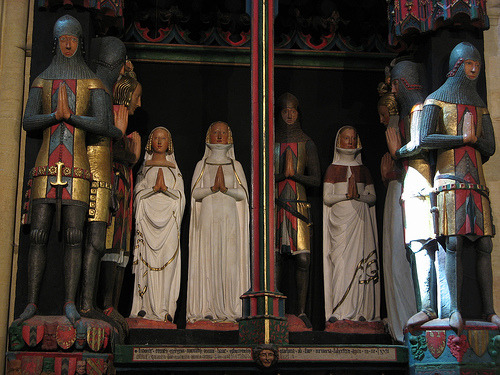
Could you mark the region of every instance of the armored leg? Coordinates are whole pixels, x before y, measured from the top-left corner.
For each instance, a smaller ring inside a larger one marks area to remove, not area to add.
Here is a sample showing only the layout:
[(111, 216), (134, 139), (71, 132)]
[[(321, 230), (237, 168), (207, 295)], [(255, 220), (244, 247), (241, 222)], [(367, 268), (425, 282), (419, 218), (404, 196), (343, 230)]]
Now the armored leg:
[(39, 292), (46, 264), (46, 253), (48, 240), (54, 212), (54, 206), (46, 203), (38, 203), (34, 202), (32, 210), (32, 221), (30, 235), (30, 245), (28, 259), (28, 304), (23, 312), (16, 321), (19, 323), (35, 315), (37, 307)]
[(481, 294), (483, 307), (483, 313), (488, 320), (500, 326), (500, 317), (497, 316), (494, 309), (493, 296), (493, 276), (491, 260), (491, 253), (493, 247), (491, 237), (480, 237), (475, 243), (477, 257), (477, 261), (476, 265), (477, 269), (477, 276)]
[(63, 225), (64, 247), (64, 269), (65, 291), (65, 307), (64, 305), (65, 314), (72, 324), (74, 325), (80, 318), (75, 305), (76, 292), (80, 279), (82, 256), (83, 228), (85, 223), (87, 212), (87, 207), (72, 205), (63, 206)]
[(311, 328), (311, 324), (305, 313), (306, 302), (307, 298), (309, 281), (310, 257), (310, 253), (302, 253), (294, 256), (295, 258), (295, 263), (296, 273), (295, 271), (297, 289), (298, 303), (299, 318), (303, 320), (306, 325), (306, 327)]
[(463, 276), (462, 269), (462, 252), (464, 239), (460, 236), (451, 236), (446, 238), (446, 260), (445, 271), (449, 290), (450, 302), (450, 325), (459, 335), (463, 328), (463, 320), (460, 311), (461, 292)]
[(105, 249), (106, 227), (106, 223), (104, 222), (94, 221), (96, 222), (89, 222), (87, 232), (86, 244), (83, 263), (82, 287), (80, 307), (84, 311), (88, 311), (94, 307), (95, 294), (96, 292), (97, 278), (100, 261)]
[(408, 320), (407, 325), (409, 327), (420, 325), (437, 317), (436, 308), (435, 276), (434, 261), (434, 257), (436, 249), (436, 241), (424, 243), (417, 241), (412, 241), (409, 246), (412, 253), (411, 262), (414, 285), (418, 312)]

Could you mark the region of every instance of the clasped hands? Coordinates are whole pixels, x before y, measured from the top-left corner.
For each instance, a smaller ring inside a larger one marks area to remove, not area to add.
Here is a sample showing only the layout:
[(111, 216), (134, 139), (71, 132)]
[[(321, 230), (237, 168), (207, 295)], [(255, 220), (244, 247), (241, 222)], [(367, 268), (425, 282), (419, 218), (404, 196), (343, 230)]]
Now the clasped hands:
[(167, 190), (167, 186), (165, 185), (163, 173), (162, 169), (160, 168), (157, 175), (156, 183), (153, 187), (153, 190), (156, 192), (166, 192)]
[(285, 178), (289, 178), (295, 175), (295, 171), (293, 165), (293, 160), (292, 153), (290, 149), (287, 149), (285, 155), (285, 170), (284, 172)]
[(219, 191), (223, 193), (227, 193), (228, 189), (225, 185), (225, 181), (222, 166), (220, 165), (217, 170), (217, 172), (215, 178), (214, 184), (211, 188), (211, 192), (215, 193)]
[(356, 199), (360, 197), (359, 193), (358, 192), (356, 182), (354, 176), (355, 175), (351, 175), (348, 180), (348, 189), (346, 194), (346, 198), (347, 200)]
[(55, 112), (54, 112), (56, 120), (59, 121), (64, 121), (69, 120), (69, 119), (71, 115), (71, 111), (69, 107), (67, 95), (66, 85), (65, 83), (61, 83), (59, 87), (58, 96), (57, 107)]

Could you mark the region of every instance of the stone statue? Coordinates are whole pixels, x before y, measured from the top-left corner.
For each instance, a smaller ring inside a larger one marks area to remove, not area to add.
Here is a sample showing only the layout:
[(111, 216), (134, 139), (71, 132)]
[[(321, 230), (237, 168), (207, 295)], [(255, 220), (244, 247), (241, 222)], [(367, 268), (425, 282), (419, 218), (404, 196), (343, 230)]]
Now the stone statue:
[(233, 139), (231, 130), (225, 122), (218, 121), (211, 124), (207, 132), (205, 152), (202, 160), (198, 162), (194, 172), (191, 190), (191, 215), (189, 239), (189, 265), (187, 295), (187, 322), (195, 322), (201, 320), (220, 322), (234, 322), (242, 316), (242, 303), (239, 297), (250, 288), (250, 254), (248, 189), (245, 175), (241, 165), (235, 158)]
[(17, 322), (27, 319), (36, 314), (39, 291), (46, 263), (46, 249), (54, 215), (57, 229), (62, 225), (64, 248), (64, 280), (65, 284), (64, 313), (73, 325), (80, 317), (75, 305), (76, 292), (80, 278), (83, 232), (88, 213), (91, 184), (93, 179), (85, 142), (86, 135), (93, 134), (109, 137), (121, 136), (121, 132), (113, 127), (110, 98), (106, 93), (104, 85), (85, 63), (82, 54), (82, 31), (80, 23), (73, 17), (66, 15), (58, 19), (54, 27), (55, 55), (49, 67), (36, 78), (32, 85), (27, 102), (23, 126), (26, 131), (43, 131), (43, 142), (31, 174), (32, 178), (31, 199), (31, 224), (28, 272), (28, 304)]
[(400, 61), (391, 70), (392, 89), (400, 108), (400, 120), (398, 129), (387, 128), (386, 135), (389, 149), (393, 158), (397, 159), (402, 163), (403, 183), (402, 203), (405, 227), (404, 231), (406, 247), (411, 251), (411, 260), (413, 271), (413, 278), (418, 312), (409, 318), (407, 325), (411, 327), (420, 324), (437, 317), (436, 294), (435, 286), (436, 282), (435, 270), (433, 264), (437, 248), (431, 211), (430, 193), (432, 189), (433, 172), (429, 160), (429, 154), (418, 147), (422, 106), (425, 97), (421, 81), (421, 69), (419, 65), (410, 61)]
[[(80, 312), (82, 316), (104, 320), (114, 325), (120, 331), (120, 335), (124, 340), (124, 334), (119, 326), (112, 320), (108, 318), (100, 311), (95, 308), (95, 297), (97, 288), (99, 263), (105, 251), (106, 235), (106, 230), (110, 215), (112, 185), (111, 154), (111, 138), (104, 136), (89, 134), (87, 138), (87, 152), (93, 177), (90, 195), (90, 204), (87, 227), (85, 250), (83, 261), (82, 283), (80, 305)], [(112, 108), (112, 94), (113, 86), (124, 67), (126, 52), (123, 42), (114, 37), (96, 38), (94, 44), (98, 45), (97, 52), (92, 60), (91, 66), (106, 88), (110, 112)], [(111, 126), (122, 135), (122, 133), (112, 122)]]
[(355, 127), (343, 126), (336, 135), (334, 157), (325, 174), (323, 198), (323, 256), (325, 303), (325, 318), (331, 323), (344, 319), (362, 321), (374, 321), (380, 319), (380, 291), (378, 261), (378, 241), (375, 212), (376, 195), (370, 173), (361, 160), (361, 144)]
[(297, 297), (298, 317), (303, 320), (307, 328), (311, 328), (311, 324), (305, 310), (306, 306), (309, 276), (311, 245), (311, 229), (310, 204), (307, 200), (306, 188), (319, 186), (321, 181), (319, 160), (315, 143), (301, 129), (300, 120), (299, 103), (296, 97), (288, 92), (278, 97), (277, 104), (278, 108), (275, 138), (275, 155), (276, 209), (277, 213), (276, 228), (276, 277), (278, 290), (283, 283), (282, 276), (282, 269), (285, 258), (292, 257), (294, 262)]
[(124, 134), (122, 138), (113, 141), (112, 153), (113, 159), (113, 196), (114, 210), (110, 224), (107, 229), (106, 250), (101, 262), (101, 284), (100, 291), (102, 296), (104, 312), (115, 320), (121, 323), (125, 330), (129, 329), (127, 323), (121, 314), (117, 311), (125, 270), (131, 253), (130, 248), (132, 224), (133, 180), (132, 167), (139, 159), (141, 148), (141, 138), (137, 132), (126, 135), (128, 124), (128, 117), (134, 114), (136, 109), (141, 105), (142, 86), (134, 76), (131, 65), (127, 62), (127, 71), (116, 83), (114, 87), (114, 102), (115, 124)]
[[(400, 165), (396, 165), (390, 154), (386, 153), (382, 158), (381, 167), (382, 178), (387, 188), (383, 219), (383, 240), (382, 244), (383, 256), (384, 285), (387, 313), (387, 326), (392, 337), (399, 342), (404, 342), (403, 328), (406, 324), (408, 319), (417, 312), (412, 279), (403, 233), (403, 214), (401, 205), (402, 179)], [(390, 72), (386, 72), (386, 81), (379, 84), (378, 91), (380, 96), (377, 106), (381, 123), (387, 128), (398, 128), (399, 122), (399, 115), (397, 102), (395, 96), (391, 91)]]
[(495, 151), (495, 139), (491, 119), (487, 108), (476, 89), (476, 84), (481, 68), (482, 59), (477, 49), (468, 42), (459, 43), (452, 51), (449, 60), (449, 71), (446, 82), (425, 100), (422, 117), (419, 146), (425, 149), (437, 149), (436, 172), (434, 178), (434, 189), (437, 195), (437, 208), (439, 216), (437, 222), (437, 235), (442, 238), (446, 251), (446, 276), (450, 297), (450, 309), (449, 324), (455, 330), (460, 333), (463, 328), (463, 319), (461, 313), (461, 292), (463, 281), (463, 271), (462, 256), (465, 249), (474, 249), (476, 256), (477, 277), (483, 306), (482, 311), (487, 320), (500, 326), (500, 319), (494, 311), (493, 298), (493, 283), (491, 259), (493, 227), (489, 195), (483, 173), (482, 165)]
[(175, 315), (177, 299), (179, 295), (181, 267), (180, 244), (180, 228), (185, 206), (184, 185), (182, 176), (176, 162), (172, 139), (169, 131), (163, 127), (157, 127), (151, 132), (147, 142), (145, 158), (138, 174), (134, 195), (134, 201), (136, 225), (133, 270), (135, 277), (131, 317), (142, 317), (146, 319), (172, 322)]

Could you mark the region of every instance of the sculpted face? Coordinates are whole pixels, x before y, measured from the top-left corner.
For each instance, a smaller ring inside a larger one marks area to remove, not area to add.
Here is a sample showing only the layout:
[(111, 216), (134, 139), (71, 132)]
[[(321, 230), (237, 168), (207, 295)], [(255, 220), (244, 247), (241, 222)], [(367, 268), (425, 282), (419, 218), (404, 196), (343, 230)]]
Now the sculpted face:
[(72, 57), (75, 53), (78, 47), (78, 38), (74, 36), (70, 35), (63, 35), (59, 37), (59, 46), (63, 55), (66, 57)]
[(399, 80), (396, 79), (391, 81), (391, 91), (397, 98), (399, 87)]
[(480, 62), (472, 60), (469, 59), (464, 62), (464, 70), (467, 77), (471, 80), (476, 80), (479, 75), (481, 66)]
[(259, 357), (259, 358), (261, 362), (264, 367), (269, 367), (271, 366), (273, 361), (275, 358), (274, 352), (272, 350), (266, 349), (264, 349), (260, 352)]
[(160, 128), (161, 129), (157, 129), (153, 132), (151, 140), (152, 140), (151, 146), (154, 152), (157, 153), (165, 153), (168, 148), (168, 147), (170, 140), (169, 135), (165, 130)]
[(209, 140), (210, 139), (210, 144), (228, 144), (229, 134), (229, 130), (228, 125), (222, 122), (217, 122), (211, 127)]
[(357, 134), (355, 130), (351, 128), (346, 128), (340, 133), (339, 138), (339, 147), (345, 149), (355, 149), (357, 146)]
[(390, 125), (389, 124), (390, 115), (387, 106), (382, 105), (378, 107), (379, 119), (380, 123), (386, 126)]
[(298, 112), (296, 108), (291, 106), (287, 106), (287, 107), (282, 109), (281, 111), (281, 115), (284, 122), (288, 125), (294, 124), (297, 120), (298, 116)]
[(138, 107), (141, 107), (142, 88), (141, 84), (138, 84), (132, 95), (130, 103), (128, 107), (128, 113), (129, 115), (133, 115)]

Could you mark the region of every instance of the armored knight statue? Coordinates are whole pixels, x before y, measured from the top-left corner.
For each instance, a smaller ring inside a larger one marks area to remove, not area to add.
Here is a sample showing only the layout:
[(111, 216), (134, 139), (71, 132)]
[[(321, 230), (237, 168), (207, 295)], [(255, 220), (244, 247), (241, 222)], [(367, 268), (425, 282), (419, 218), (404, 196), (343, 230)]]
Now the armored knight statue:
[[(408, 320), (416, 311), (416, 305), (412, 279), (405, 245), (403, 229), (403, 214), (401, 204), (402, 180), (401, 166), (393, 160), (388, 151), (382, 158), (381, 167), (382, 178), (387, 188), (383, 218), (382, 239), (384, 288), (387, 312), (387, 326), (392, 337), (399, 342), (404, 342), (403, 328)], [(399, 128), (399, 115), (397, 102), (395, 96), (391, 91), (390, 72), (386, 71), (386, 81), (379, 84), (378, 89), (380, 96), (377, 105), (381, 123), (387, 128)]]
[[(436, 278), (433, 265), (437, 243), (436, 244), (429, 194), (432, 188), (433, 171), (429, 162), (429, 155), (427, 151), (422, 151), (418, 146), (420, 126), (420, 117), (425, 96), (421, 82), (422, 70), (419, 64), (409, 61), (400, 61), (391, 70), (392, 90), (400, 107), (400, 116), (399, 129), (386, 129), (386, 135), (389, 149), (392, 156), (401, 162), (403, 174), (403, 184), (402, 203), (405, 227), (404, 232), (406, 246), (410, 251), (413, 273), (413, 278), (418, 312), (408, 319), (407, 325), (411, 326), (421, 324), (437, 317), (436, 282)], [(411, 271), (406, 267), (407, 272)]]
[(278, 98), (277, 103), (278, 107), (275, 137), (275, 149), (274, 153), (276, 192), (277, 196), (276, 201), (277, 218), (276, 223), (276, 277), (279, 290), (282, 284), (282, 269), (284, 261), (287, 257), (292, 257), (294, 265), (297, 296), (298, 317), (303, 320), (307, 328), (311, 327), (310, 321), (306, 314), (306, 306), (309, 277), (311, 246), (311, 229), (310, 204), (307, 200), (306, 188), (319, 186), (321, 181), (319, 160), (316, 147), (312, 139), (303, 132), (300, 122), (299, 102), (295, 96), (289, 93), (285, 93)]
[(34, 80), (28, 97), (23, 124), (24, 129), (29, 132), (36, 131), (43, 131), (43, 142), (32, 171), (31, 206), (31, 239), (28, 260), (28, 304), (18, 320), (22, 321), (36, 314), (39, 291), (46, 263), (47, 244), (54, 216), (55, 216), (57, 229), (62, 225), (64, 248), (64, 266), (65, 300), (64, 313), (73, 325), (80, 317), (75, 304), (75, 298), (81, 271), (83, 230), (87, 217), (92, 179), (91, 169), (86, 149), (85, 138), (88, 133), (109, 137), (119, 136), (121, 132), (113, 127), (110, 99), (103, 84), (84, 62), (82, 52), (82, 29), (80, 23), (73, 17), (66, 15), (58, 19), (54, 27), (54, 49), (55, 55), (49, 67)]
[[(90, 204), (87, 227), (85, 251), (83, 261), (82, 287), (80, 305), (80, 313), (86, 317), (104, 319), (113, 324), (113, 320), (107, 319), (102, 312), (96, 309), (94, 299), (97, 288), (99, 265), (105, 250), (106, 234), (106, 228), (109, 221), (110, 212), (112, 184), (111, 155), (111, 138), (90, 133), (87, 137), (87, 152), (93, 177), (90, 195)], [(105, 85), (110, 111), (112, 111), (112, 93), (113, 87), (123, 68), (125, 61), (126, 50), (122, 41), (114, 37), (106, 37), (94, 40), (98, 47), (96, 55), (92, 60), (92, 68)], [(111, 125), (120, 137), (122, 132), (114, 126), (114, 121)]]
[(125, 134), (120, 139), (114, 140), (112, 149), (114, 182), (113, 187), (113, 202), (115, 207), (110, 224), (107, 229), (106, 242), (106, 250), (101, 263), (101, 278), (100, 289), (105, 313), (123, 325), (127, 330), (127, 324), (124, 318), (117, 310), (121, 292), (125, 270), (130, 257), (132, 221), (133, 183), (132, 167), (138, 160), (140, 156), (141, 138), (137, 132), (126, 135), (128, 124), (128, 117), (134, 114), (136, 109), (141, 106), (142, 85), (136, 79), (129, 61), (126, 62), (127, 70), (115, 84), (113, 95), (115, 115), (115, 125)]
[(463, 283), (463, 271), (466, 266), (461, 262), (465, 249), (473, 249), (476, 255), (476, 264), (477, 278), (482, 301), (482, 311), (487, 320), (500, 326), (500, 319), (494, 311), (493, 298), (493, 282), (491, 258), (492, 246), (492, 237), (494, 233), (488, 189), (484, 177), (482, 165), (495, 151), (495, 139), (491, 119), (486, 105), (477, 92), (476, 85), (481, 68), (482, 59), (478, 50), (471, 43), (461, 42), (453, 49), (450, 56), (448, 78), (442, 86), (426, 98), (423, 109), (419, 144), (423, 149), (437, 149), (436, 172), (434, 178), (434, 189), (437, 195), (437, 208), (439, 215), (437, 226), (437, 235), (441, 238), (446, 250), (446, 276), (450, 297), (450, 309), (449, 324), (457, 333), (463, 330), (463, 320), (461, 312), (461, 291)]

